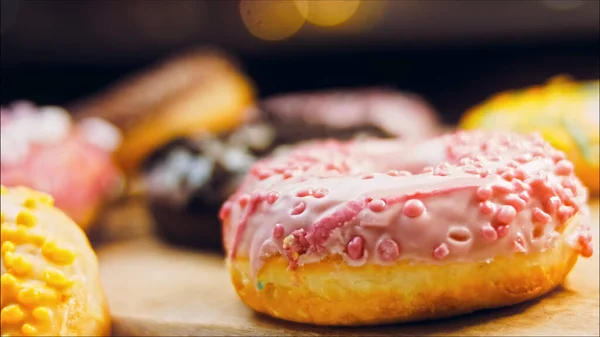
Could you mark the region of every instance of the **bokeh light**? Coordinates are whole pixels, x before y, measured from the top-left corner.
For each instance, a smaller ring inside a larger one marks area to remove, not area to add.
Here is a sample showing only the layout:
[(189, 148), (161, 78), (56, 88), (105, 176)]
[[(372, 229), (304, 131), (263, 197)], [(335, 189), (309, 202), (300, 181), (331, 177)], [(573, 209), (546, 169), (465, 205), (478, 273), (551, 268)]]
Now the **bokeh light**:
[[(306, 20), (317, 26), (330, 27), (339, 25), (345, 22), (355, 14), (360, 4), (360, 0), (313, 0), (311, 1), (295, 0), (299, 12), (305, 15)], [(303, 10), (308, 2), (308, 11)]]
[(240, 3), (240, 11), (242, 19), (251, 34), (261, 39), (275, 41), (287, 38), (293, 35), (302, 27), (306, 20), (302, 13), (307, 13), (308, 9), (308, 1), (302, 0), (289, 1), (275, 0), (242, 0)]
[(377, 1), (362, 1), (359, 6), (358, 10), (354, 14), (354, 15), (341, 25), (335, 28), (341, 32), (352, 33), (363, 32), (373, 28), (380, 22), (387, 7), (387, 0), (379, 0)]

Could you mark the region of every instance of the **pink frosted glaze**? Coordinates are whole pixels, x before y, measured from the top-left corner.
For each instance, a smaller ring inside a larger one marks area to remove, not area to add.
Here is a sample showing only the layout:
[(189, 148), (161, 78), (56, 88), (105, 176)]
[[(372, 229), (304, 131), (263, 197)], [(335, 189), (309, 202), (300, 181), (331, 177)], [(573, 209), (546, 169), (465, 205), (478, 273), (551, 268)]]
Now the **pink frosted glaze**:
[(0, 142), (1, 146), (0, 157), (0, 181), (3, 185), (12, 186), (22, 185), (51, 194), (54, 198), (57, 205), (78, 223), (87, 223), (91, 213), (104, 199), (119, 191), (121, 184), (121, 174), (112, 159), (113, 152), (120, 143), (121, 139), (120, 132), (113, 126), (97, 118), (84, 119), (78, 123), (73, 123), (69, 114), (64, 109), (57, 107), (39, 107), (27, 102), (19, 102), (0, 112)]
[[(573, 173), (572, 164), (565, 159), (563, 153), (553, 148), (537, 135), (528, 136), (506, 133), (487, 133), (475, 131), (454, 133), (419, 143), (408, 143), (395, 140), (357, 140), (349, 142), (326, 141), (300, 146), (286, 154), (264, 159), (258, 162), (240, 189), (223, 207), (221, 217), (224, 222), (225, 245), (230, 257), (241, 256), (250, 258), (255, 277), (266, 257), (278, 254), (288, 257), (291, 268), (307, 263), (314, 263), (329, 255), (339, 254), (351, 265), (374, 263), (383, 265), (400, 261), (431, 263), (490, 261), (497, 256), (510, 256), (516, 253), (535, 253), (549, 248), (561, 237), (558, 231), (575, 215), (581, 216), (579, 227), (565, 240), (585, 257), (593, 254), (587, 216), (587, 191)], [(270, 171), (268, 178), (258, 172)], [(269, 196), (274, 194), (278, 196), (272, 203)]]

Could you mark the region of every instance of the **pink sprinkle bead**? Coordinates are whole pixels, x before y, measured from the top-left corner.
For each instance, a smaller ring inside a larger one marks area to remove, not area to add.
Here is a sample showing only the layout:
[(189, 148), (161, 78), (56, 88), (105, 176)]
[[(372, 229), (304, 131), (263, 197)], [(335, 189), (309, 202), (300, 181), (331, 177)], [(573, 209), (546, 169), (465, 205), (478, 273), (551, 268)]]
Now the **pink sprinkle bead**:
[(481, 234), (485, 240), (486, 239), (488, 241), (493, 241), (497, 240), (498, 236), (498, 235), (495, 229), (490, 225), (486, 225), (481, 228)]
[(493, 195), (493, 191), (491, 187), (492, 186), (482, 186), (477, 189), (476, 194), (479, 200), (481, 201), (485, 201), (491, 199), (492, 195)]
[(292, 210), (291, 214), (294, 215), (298, 215), (302, 213), (303, 213), (306, 208), (306, 204), (304, 202), (300, 202), (296, 204)]
[(495, 209), (495, 205), (490, 201), (484, 201), (479, 204), (479, 209), (482, 214), (490, 214), (494, 213)]
[(517, 213), (516, 209), (512, 206), (508, 205), (502, 205), (496, 214), (496, 219), (499, 223), (504, 224), (508, 224), (512, 222), (516, 217)]
[(425, 211), (425, 206), (421, 200), (415, 199), (411, 199), (406, 202), (403, 208), (403, 214), (408, 217), (413, 218), (415, 218), (421, 216)]
[(532, 211), (532, 219), (534, 223), (544, 224), (544, 225), (550, 222), (551, 220), (551, 216), (539, 208), (535, 207)]
[(370, 201), (368, 204), (369, 209), (374, 212), (380, 212), (384, 211), (387, 205), (387, 204), (384, 200), (380, 199), (377, 199)]
[(441, 244), (433, 250), (433, 257), (439, 260), (443, 259), (444, 258), (448, 255), (449, 255), (449, 250), (446, 244), (444, 243)]
[(555, 169), (555, 173), (558, 175), (564, 176), (568, 175), (572, 173), (574, 168), (572, 163), (570, 161), (566, 160), (560, 160), (556, 165)]
[(272, 234), (273, 238), (278, 239), (283, 237), (284, 233), (284, 228), (282, 224), (278, 223), (277, 223), (274, 228)]
[(506, 204), (511, 206), (514, 207), (517, 212), (519, 212), (523, 210), (526, 206), (526, 202), (522, 199), (517, 196), (513, 195), (510, 195), (506, 197), (505, 202)]
[(329, 192), (326, 188), (319, 188), (314, 192), (313, 197), (318, 198), (322, 198), (326, 196)]
[(364, 240), (363, 238), (359, 236), (355, 236), (352, 240), (349, 241), (346, 248), (348, 256), (352, 259), (356, 260), (361, 259), (364, 253)]
[(390, 239), (385, 239), (380, 242), (377, 248), (377, 251), (380, 257), (384, 261), (393, 261), (397, 259), (400, 253), (399, 245), (394, 241)]
[(280, 195), (276, 192), (269, 192), (267, 195), (266, 200), (268, 204), (273, 204), (278, 200), (279, 196)]

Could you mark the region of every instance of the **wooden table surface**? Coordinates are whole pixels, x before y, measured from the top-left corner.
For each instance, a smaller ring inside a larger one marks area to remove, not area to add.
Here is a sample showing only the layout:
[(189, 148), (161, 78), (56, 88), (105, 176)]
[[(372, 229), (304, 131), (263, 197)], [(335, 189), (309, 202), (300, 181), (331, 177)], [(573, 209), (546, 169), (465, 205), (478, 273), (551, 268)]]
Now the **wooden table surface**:
[(485, 311), (450, 319), (421, 323), (358, 328), (327, 328), (288, 323), (260, 315), (247, 308), (238, 298), (231, 284), (221, 256), (213, 254), (171, 247), (149, 236), (121, 241), (100, 247), (98, 251), (100, 260), (102, 280), (109, 300), (113, 319), (113, 335), (142, 336), (174, 335), (279, 336), (324, 336), (341, 335), (364, 336), (447, 335), (476, 336), (515, 336), (554, 335), (569, 336), (600, 335), (599, 310), (599, 264), (598, 201), (593, 201), (592, 206), (595, 255), (589, 259), (580, 258), (564, 285), (540, 299), (511, 307)]

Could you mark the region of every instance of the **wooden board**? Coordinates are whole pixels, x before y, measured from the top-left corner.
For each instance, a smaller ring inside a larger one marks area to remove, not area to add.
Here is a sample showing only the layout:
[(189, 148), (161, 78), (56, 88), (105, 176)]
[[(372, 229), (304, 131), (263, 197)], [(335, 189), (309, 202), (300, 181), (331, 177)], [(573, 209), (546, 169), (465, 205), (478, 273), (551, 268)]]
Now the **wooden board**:
[(283, 322), (254, 313), (239, 300), (232, 287), (221, 256), (171, 247), (151, 237), (124, 241), (101, 247), (99, 251), (102, 278), (112, 311), (114, 335), (141, 336), (193, 335), (260, 336), (270, 335), (285, 336), (328, 336), (333, 335), (378, 336), (429, 335), (491, 336), (576, 335), (599, 335), (600, 326), (599, 315), (599, 268), (598, 201), (592, 203), (595, 255), (590, 259), (581, 258), (563, 286), (538, 300), (507, 308), (485, 311), (451, 319), (422, 323), (359, 328), (323, 328)]

